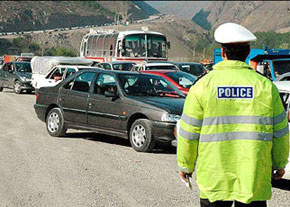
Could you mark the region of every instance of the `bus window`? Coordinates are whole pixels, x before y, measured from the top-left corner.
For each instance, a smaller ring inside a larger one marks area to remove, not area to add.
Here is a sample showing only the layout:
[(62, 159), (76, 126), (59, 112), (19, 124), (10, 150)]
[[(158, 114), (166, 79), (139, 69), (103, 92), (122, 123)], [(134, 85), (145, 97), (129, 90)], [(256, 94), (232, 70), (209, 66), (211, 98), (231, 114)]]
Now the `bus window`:
[(107, 34), (105, 37), (104, 42), (104, 46), (103, 55), (104, 57), (107, 56), (105, 57), (109, 56), (110, 52), (109, 54), (110, 49), (111, 37), (112, 35), (111, 34)]
[(98, 39), (97, 39), (96, 56), (102, 57), (103, 55), (103, 44), (104, 40), (103, 42), (104, 38), (104, 35), (100, 35)]
[(158, 35), (147, 34), (147, 43), (148, 53), (148, 57), (161, 57), (166, 58), (167, 54), (166, 47), (166, 40), (164, 36)]
[(114, 57), (115, 55), (116, 47), (117, 43), (118, 33), (117, 34), (113, 34), (111, 39), (111, 43), (110, 47), (111, 51), (110, 52), (110, 56)]
[(127, 35), (124, 40), (124, 46), (122, 54), (122, 56), (133, 57), (144, 57), (146, 56), (145, 45), (145, 35), (143, 34), (136, 34), (132, 35)]

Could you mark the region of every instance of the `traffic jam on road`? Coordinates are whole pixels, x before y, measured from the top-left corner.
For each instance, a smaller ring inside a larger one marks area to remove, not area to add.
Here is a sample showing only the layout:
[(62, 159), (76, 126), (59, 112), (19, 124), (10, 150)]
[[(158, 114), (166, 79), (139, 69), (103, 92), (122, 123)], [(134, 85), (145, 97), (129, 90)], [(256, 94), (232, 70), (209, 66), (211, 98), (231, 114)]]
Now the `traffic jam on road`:
[[(204, 67), (202, 63), (190, 62), (168, 62), (168, 49), (170, 49), (170, 43), (164, 34), (158, 32), (148, 31), (147, 27), (139, 31), (113, 31), (102, 33), (92, 30), (82, 38), (80, 50), (80, 57), (39, 57), (32, 54), (4, 58), (3, 65), (0, 71), (0, 92), (7, 88), (13, 89), (16, 94), (35, 91), (36, 101), (34, 108), (39, 119), (45, 122), (48, 133), (52, 136), (65, 136), (65, 131), (69, 128), (94, 131), (98, 133), (112, 135), (130, 140), (131, 145), (136, 151), (147, 152), (153, 149), (157, 142), (176, 145), (176, 124), (182, 114), (183, 105), (190, 88), (198, 79), (210, 71), (212, 67)], [(251, 55), (252, 59), (248, 60), (256, 70), (266, 74), (268, 69), (275, 76), (289, 73), (290, 57), (285, 58), (285, 51), (279, 50), (278, 52), (268, 51), (267, 59), (272, 53), (271, 60), (278, 64), (264, 64), (267, 60), (258, 52), (255, 56)], [(219, 98), (239, 96), (253, 98), (253, 92), (251, 88), (232, 87), (231, 89), (219, 88)], [(287, 78), (274, 82), (284, 95), (285, 108), (288, 113), (289, 100), (285, 95), (285, 89), (279, 85), (283, 82), (288, 82)], [(221, 60), (219, 51), (214, 51), (214, 64)], [(105, 41), (110, 41), (106, 44), (100, 44)], [(282, 69), (286, 65), (289, 69)], [(283, 60), (279, 62), (282, 54)]]

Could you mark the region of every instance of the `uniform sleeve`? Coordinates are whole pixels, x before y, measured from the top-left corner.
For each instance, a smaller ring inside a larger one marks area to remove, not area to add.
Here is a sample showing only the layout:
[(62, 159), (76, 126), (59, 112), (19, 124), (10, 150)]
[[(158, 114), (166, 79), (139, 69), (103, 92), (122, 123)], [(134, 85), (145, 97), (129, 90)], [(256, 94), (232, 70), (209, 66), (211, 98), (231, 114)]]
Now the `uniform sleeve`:
[(198, 146), (200, 133), (203, 120), (203, 109), (200, 103), (200, 99), (198, 95), (200, 90), (199, 90), (198, 86), (194, 85), (191, 88), (186, 98), (183, 110), (183, 113), (180, 122), (180, 126), (178, 134), (177, 153), (177, 160), (178, 166), (180, 171), (190, 173), (194, 171), (195, 164), (197, 157)]
[(287, 165), (288, 161), (289, 151), (289, 135), (288, 120), (288, 116), (287, 116), (282, 103), (278, 90), (274, 84), (273, 87), (273, 137), (272, 158), (272, 164), (273, 168), (279, 169), (283, 168)]

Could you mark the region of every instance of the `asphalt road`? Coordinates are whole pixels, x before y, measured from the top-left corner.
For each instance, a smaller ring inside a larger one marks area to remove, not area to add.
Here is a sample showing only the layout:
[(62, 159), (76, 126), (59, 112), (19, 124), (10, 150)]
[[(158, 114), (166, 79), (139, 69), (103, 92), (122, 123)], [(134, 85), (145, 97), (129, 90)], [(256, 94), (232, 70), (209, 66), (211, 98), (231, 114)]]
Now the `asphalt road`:
[[(194, 182), (192, 191), (188, 190), (179, 179), (176, 164), (176, 155), (174, 150), (158, 148), (153, 153), (138, 153), (131, 148), (128, 141), (120, 138), (105, 136), (92, 133), (73, 130), (68, 130), (68, 136), (64, 138), (55, 138), (48, 135), (44, 123), (37, 119), (33, 106), (36, 96), (26, 94), (16, 95), (10, 90), (4, 90), (0, 95), (0, 200), (0, 206), (46, 206), (50, 207), (67, 206), (116, 206), (120, 207), (135, 206), (164, 206), (168, 207), (183, 206), (199, 206), (199, 191)], [(273, 207), (290, 206), (290, 181), (282, 180), (273, 190), (273, 199), (267, 203)]]

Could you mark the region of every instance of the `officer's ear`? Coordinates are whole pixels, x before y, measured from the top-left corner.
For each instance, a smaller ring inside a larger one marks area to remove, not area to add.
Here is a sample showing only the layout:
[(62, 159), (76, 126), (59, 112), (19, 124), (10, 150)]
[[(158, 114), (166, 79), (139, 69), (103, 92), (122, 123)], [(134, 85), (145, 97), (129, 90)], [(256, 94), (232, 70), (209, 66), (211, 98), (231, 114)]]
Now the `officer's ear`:
[(227, 60), (227, 58), (226, 54), (223, 47), (222, 49), (221, 47), (221, 55), (223, 59), (223, 60)]

